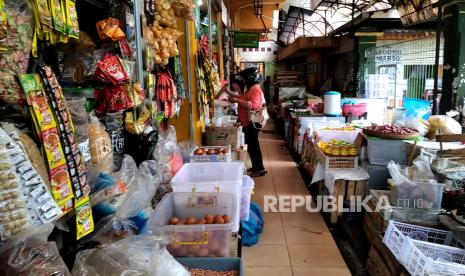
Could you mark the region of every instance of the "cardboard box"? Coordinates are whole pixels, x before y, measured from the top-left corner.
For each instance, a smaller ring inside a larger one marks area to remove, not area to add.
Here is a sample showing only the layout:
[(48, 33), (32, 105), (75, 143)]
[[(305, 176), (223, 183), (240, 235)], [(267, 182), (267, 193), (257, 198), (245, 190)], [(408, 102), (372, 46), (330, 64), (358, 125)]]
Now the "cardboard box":
[(242, 131), (242, 126), (237, 125), (232, 127), (223, 127), (207, 126), (205, 130), (204, 137), (206, 147), (207, 146), (225, 146), (230, 145), (232, 149), (239, 149), (240, 145), (240, 139), (241, 141), (240, 135)]

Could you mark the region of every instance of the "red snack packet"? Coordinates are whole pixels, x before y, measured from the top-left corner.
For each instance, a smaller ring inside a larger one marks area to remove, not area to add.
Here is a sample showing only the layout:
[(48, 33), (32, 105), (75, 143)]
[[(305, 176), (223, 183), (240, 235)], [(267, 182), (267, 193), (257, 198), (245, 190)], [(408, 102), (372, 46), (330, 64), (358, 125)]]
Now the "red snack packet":
[(108, 53), (99, 61), (98, 66), (96, 73), (98, 77), (103, 77), (102, 74), (105, 76), (104, 79), (116, 85), (129, 80), (129, 77), (123, 68), (118, 58)]
[(98, 115), (102, 115), (106, 113), (107, 106), (107, 102), (105, 90), (95, 90), (94, 93), (94, 98), (96, 102), (95, 109), (96, 114)]
[(121, 53), (123, 57), (130, 57), (132, 52), (128, 42), (127, 39), (121, 39), (123, 40), (119, 40), (118, 43)]
[(123, 87), (124, 86), (118, 85), (116, 86), (110, 87), (106, 87), (105, 90), (107, 102), (107, 112), (115, 112), (123, 110), (129, 108), (133, 106), (126, 92)]

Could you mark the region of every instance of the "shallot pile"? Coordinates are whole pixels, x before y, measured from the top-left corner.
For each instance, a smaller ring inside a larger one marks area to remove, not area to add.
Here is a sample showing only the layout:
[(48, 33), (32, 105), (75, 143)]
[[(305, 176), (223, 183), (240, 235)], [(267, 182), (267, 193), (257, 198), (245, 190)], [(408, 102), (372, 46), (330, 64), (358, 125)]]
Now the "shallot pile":
[(415, 130), (410, 128), (403, 127), (399, 127), (388, 125), (381, 125), (383, 126), (378, 125), (374, 125), (363, 129), (373, 133), (382, 134), (388, 134), (401, 135), (412, 134), (416, 134), (419, 132)]

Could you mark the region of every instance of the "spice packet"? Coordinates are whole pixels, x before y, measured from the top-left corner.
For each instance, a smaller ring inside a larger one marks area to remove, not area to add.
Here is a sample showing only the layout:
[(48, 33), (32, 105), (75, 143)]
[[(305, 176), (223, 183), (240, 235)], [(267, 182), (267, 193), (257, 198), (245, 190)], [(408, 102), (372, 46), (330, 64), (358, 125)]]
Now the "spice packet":
[(108, 53), (99, 61), (97, 70), (100, 70), (101, 74), (99, 73), (101, 77), (115, 85), (116, 85), (129, 80), (129, 77), (126, 72), (123, 68), (118, 58), (118, 57), (112, 55)]
[(77, 240), (78, 240), (92, 232), (93, 232), (94, 228), (94, 224), (92, 214), (92, 210), (89, 198), (90, 197), (86, 196), (81, 199), (75, 201), (76, 228)]

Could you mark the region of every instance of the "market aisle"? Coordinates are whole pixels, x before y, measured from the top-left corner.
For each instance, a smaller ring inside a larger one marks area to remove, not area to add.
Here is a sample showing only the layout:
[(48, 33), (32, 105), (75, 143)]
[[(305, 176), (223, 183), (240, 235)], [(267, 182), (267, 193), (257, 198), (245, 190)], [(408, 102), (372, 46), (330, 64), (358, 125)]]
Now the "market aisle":
[[(246, 276), (259, 276), (263, 275), (272, 276), (300, 276), (329, 275), (334, 276), (351, 275), (323, 219), (319, 213), (309, 213), (301, 208), (295, 213), (265, 213), (265, 226), (258, 245), (250, 248), (244, 246), (242, 255), (245, 267)], [(255, 179), (255, 193), (252, 198), (263, 210), (263, 195), (309, 195), (296, 164), (290, 155), (282, 138), (275, 130), (274, 124), (271, 120), (266, 130), (262, 132), (260, 139), (265, 166), (268, 171), (266, 176)]]

